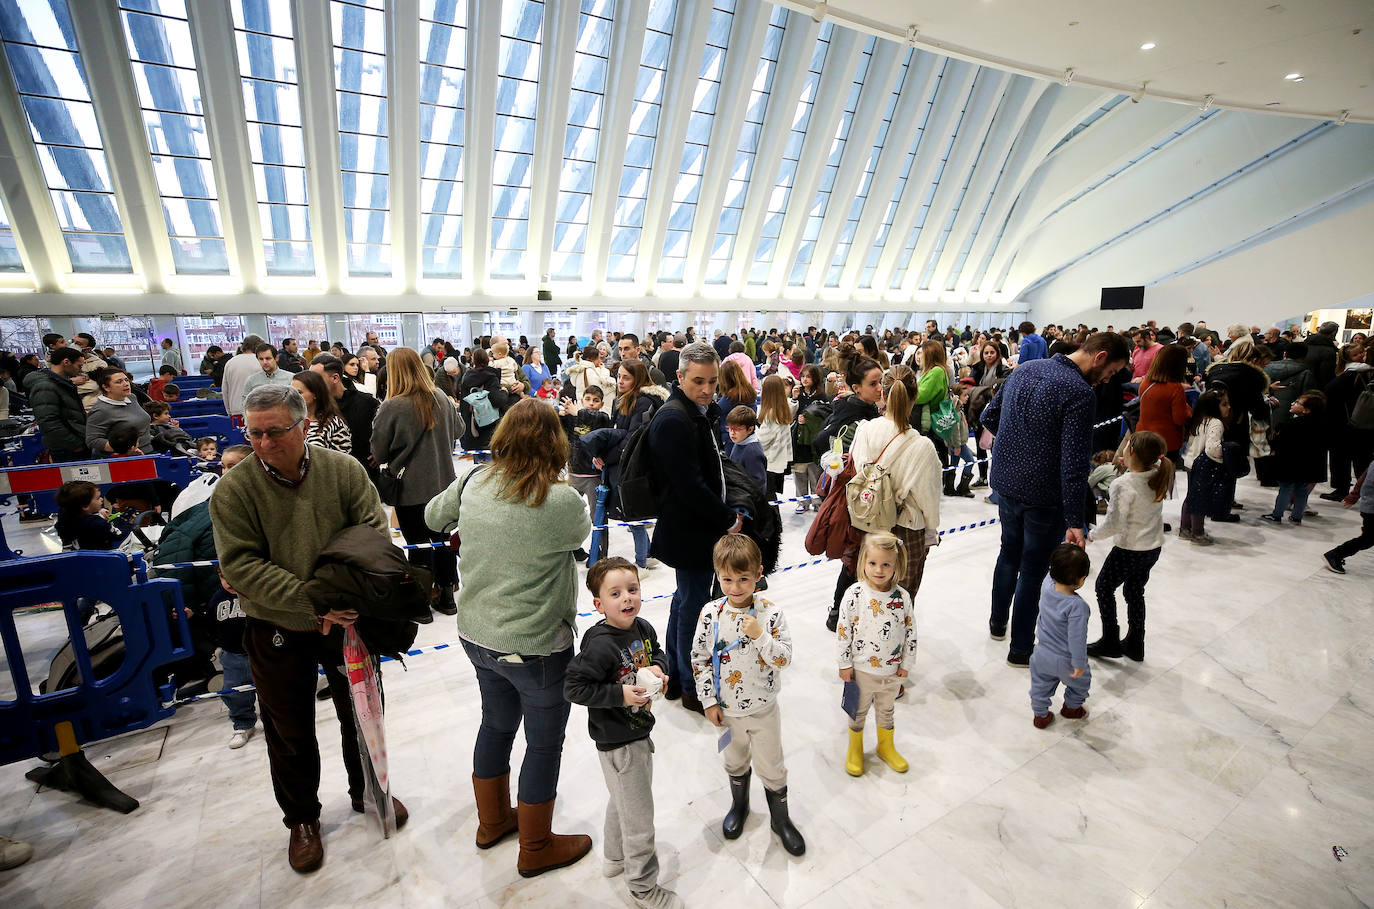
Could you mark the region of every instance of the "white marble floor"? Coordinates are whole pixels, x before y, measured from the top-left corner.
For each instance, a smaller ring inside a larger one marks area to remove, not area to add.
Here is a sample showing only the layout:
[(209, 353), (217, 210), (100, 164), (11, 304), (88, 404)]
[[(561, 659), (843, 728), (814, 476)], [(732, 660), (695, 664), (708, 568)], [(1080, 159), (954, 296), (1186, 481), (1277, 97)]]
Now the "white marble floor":
[[(790, 858), (770, 834), (760, 791), (743, 838), (726, 843), (718, 832), (728, 795), (709, 724), (673, 705), (662, 706), (657, 732), (657, 831), (664, 881), (694, 907), (725, 899), (737, 906), (1135, 907), (1362, 906), (1374, 904), (1374, 631), (1374, 552), (1354, 557), (1344, 578), (1323, 570), (1318, 553), (1357, 532), (1357, 515), (1313, 498), (1320, 515), (1301, 528), (1261, 526), (1257, 515), (1271, 494), (1243, 481), (1244, 521), (1214, 528), (1219, 545), (1205, 550), (1171, 539), (1149, 585), (1147, 662), (1096, 663), (1089, 720), (1033, 729), (1025, 673), (1005, 666), (1005, 645), (987, 639), (987, 592), (999, 538), (995, 526), (953, 535), (932, 555), (919, 596), (920, 657), (907, 697), (898, 704), (897, 739), (912, 768), (898, 776), (870, 756), (867, 775), (853, 780), (843, 770), (845, 733), (831, 639), (822, 626), (836, 571), (829, 564), (777, 575), (770, 594), (787, 609), (797, 652), (782, 698), (793, 815), (809, 843), (806, 857)], [(218, 701), (187, 707), (158, 728), (89, 747), (92, 760), (143, 806), (127, 817), (27, 784), (24, 763), (0, 768), (0, 832), (33, 842), (37, 856), (27, 865), (0, 875), (0, 905), (8, 907), (344, 906), (379, 900), (406, 906), (624, 905), (623, 882), (602, 879), (597, 857), (530, 881), (516, 876), (514, 842), (476, 851), (469, 759), (478, 715), (474, 680), (465, 656), (455, 649), (411, 658), (408, 670), (388, 669), (388, 735), (395, 791), (411, 809), (411, 825), (387, 842), (348, 808), (333, 713), (323, 710), (325, 868), (306, 878), (290, 872), (261, 735), (237, 752), (226, 749), (230, 728)], [(605, 792), (581, 708), (574, 709), (565, 752), (556, 828), (600, 836)], [(996, 513), (980, 500), (945, 500), (944, 526), (967, 523)], [(802, 519), (785, 511), (784, 565), (802, 561)], [(422, 628), (421, 644), (457, 640), (450, 620)], [(671, 591), (673, 574), (665, 568), (647, 575), (647, 595)], [(648, 602), (643, 614), (663, 631), (668, 600)], [(614, 547), (627, 552), (629, 537), (617, 530)], [(1106, 544), (1089, 547), (1096, 563), (1106, 556)]]

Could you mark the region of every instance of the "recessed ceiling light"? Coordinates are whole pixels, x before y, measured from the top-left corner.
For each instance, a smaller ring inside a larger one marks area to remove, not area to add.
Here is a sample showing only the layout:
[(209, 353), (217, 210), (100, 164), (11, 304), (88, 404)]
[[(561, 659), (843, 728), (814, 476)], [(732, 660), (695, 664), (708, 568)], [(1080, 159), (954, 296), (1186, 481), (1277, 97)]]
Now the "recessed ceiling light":
[(1303, 77), (1300, 73), (1295, 72), (1287, 74), (1284, 78), (1288, 81), (1302, 81)]
[(1153, 49), (1157, 46), (1155, 42), (1145, 42), (1140, 46), (1140, 50), (1144, 51), (1148, 51)]

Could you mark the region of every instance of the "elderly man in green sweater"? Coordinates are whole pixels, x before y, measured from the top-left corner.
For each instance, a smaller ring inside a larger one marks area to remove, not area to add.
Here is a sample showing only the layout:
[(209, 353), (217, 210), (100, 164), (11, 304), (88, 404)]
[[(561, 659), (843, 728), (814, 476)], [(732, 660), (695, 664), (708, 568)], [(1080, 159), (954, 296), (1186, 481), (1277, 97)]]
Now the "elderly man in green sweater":
[[(259, 699), (274, 791), (290, 834), (288, 856), (291, 867), (301, 873), (315, 870), (324, 862), (319, 820), (320, 752), (315, 733), (316, 669), (324, 668), (340, 724), (342, 749), (353, 811), (363, 811), (364, 780), (347, 681), (342, 671), (342, 629), (358, 618), (355, 610), (319, 612), (302, 590), (322, 549), (342, 529), (365, 523), (386, 532), (389, 523), (377, 493), (359, 462), (348, 454), (306, 445), (307, 413), (303, 397), (293, 387), (270, 385), (254, 389), (244, 401), (245, 431), (255, 453), (216, 482), (210, 505), (216, 548), (224, 579), (234, 588), (247, 618), (244, 641)], [(393, 799), (398, 829), (409, 818), (405, 807)]]

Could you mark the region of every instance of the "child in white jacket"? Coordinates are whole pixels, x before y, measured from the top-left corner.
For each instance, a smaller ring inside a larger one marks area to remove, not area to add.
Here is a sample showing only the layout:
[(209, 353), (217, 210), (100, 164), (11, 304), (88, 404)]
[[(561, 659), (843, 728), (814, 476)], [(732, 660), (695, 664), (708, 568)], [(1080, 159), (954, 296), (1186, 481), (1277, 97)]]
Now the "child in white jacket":
[(758, 424), (756, 435), (763, 449), (767, 462), (768, 492), (770, 496), (782, 495), (784, 478), (792, 459), (792, 422), (795, 415), (795, 406), (789, 399), (785, 382), (781, 376), (771, 375), (763, 379), (761, 405), (758, 412)]
[(782, 751), (780, 712), (776, 699), (780, 686), (780, 672), (791, 662), (792, 646), (785, 618), (777, 605), (755, 594), (755, 587), (762, 575), (762, 557), (757, 545), (745, 534), (726, 534), (714, 545), (713, 562), (724, 596), (703, 607), (692, 647), (692, 667), (698, 695), (707, 719), (718, 728), (724, 728), (722, 756), (730, 782), (732, 805), (721, 826), (727, 840), (739, 837), (749, 810), (749, 791), (752, 769), (757, 769), (764, 784), (773, 829), (790, 855), (803, 855), (806, 842), (790, 821), (787, 802), (787, 774)]
[(889, 533), (867, 533), (857, 558), (857, 582), (846, 593), (841, 603), (837, 632), (839, 675), (843, 682), (855, 682), (858, 687), (858, 705), (850, 725), (846, 771), (855, 777), (863, 774), (863, 732), (870, 705), (877, 710), (878, 757), (899, 773), (906, 773), (910, 766), (894, 746), (894, 703), (916, 657), (917, 639), (911, 595), (895, 582), (902, 573), (907, 554), (897, 538)]

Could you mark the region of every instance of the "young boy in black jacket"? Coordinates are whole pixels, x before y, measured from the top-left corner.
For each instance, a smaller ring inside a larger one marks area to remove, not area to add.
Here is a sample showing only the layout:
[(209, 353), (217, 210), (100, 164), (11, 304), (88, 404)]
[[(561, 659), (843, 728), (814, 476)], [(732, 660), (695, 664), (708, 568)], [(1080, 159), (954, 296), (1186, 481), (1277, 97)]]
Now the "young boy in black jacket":
[[(583, 392), (581, 405), (566, 395), (562, 400), (560, 420), (570, 443), (570, 453), (568, 469), (570, 485), (587, 499), (590, 514), (595, 518), (596, 498), (596, 489), (602, 478), (602, 471), (594, 465), (591, 455), (581, 443), (582, 437), (595, 430), (610, 428), (613, 424), (612, 416), (601, 410), (604, 394), (600, 386), (590, 385)], [(576, 553), (577, 561), (587, 561), (588, 555), (585, 550), (579, 549)]]
[(650, 703), (667, 683), (666, 659), (651, 625), (638, 617), (641, 603), (638, 573), (634, 565), (623, 558), (601, 558), (589, 569), (586, 584), (605, 619), (588, 630), (566, 673), (565, 694), (570, 702), (587, 706), (589, 733), (596, 744), (609, 795), (604, 832), (605, 875), (612, 877), (624, 872), (632, 900), (640, 906), (681, 907), (679, 896), (657, 885), (659, 866), (655, 848), (651, 732), (655, 722)]
[(1265, 521), (1276, 524), (1282, 523), (1284, 511), (1292, 509), (1289, 521), (1292, 525), (1301, 525), (1312, 485), (1327, 481), (1327, 446), (1324, 417), (1326, 397), (1320, 390), (1303, 393), (1290, 407), (1291, 418), (1276, 429), (1273, 440), (1274, 462), (1272, 477), (1279, 485), (1273, 512), (1261, 516)]

